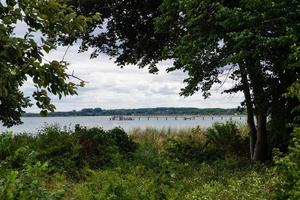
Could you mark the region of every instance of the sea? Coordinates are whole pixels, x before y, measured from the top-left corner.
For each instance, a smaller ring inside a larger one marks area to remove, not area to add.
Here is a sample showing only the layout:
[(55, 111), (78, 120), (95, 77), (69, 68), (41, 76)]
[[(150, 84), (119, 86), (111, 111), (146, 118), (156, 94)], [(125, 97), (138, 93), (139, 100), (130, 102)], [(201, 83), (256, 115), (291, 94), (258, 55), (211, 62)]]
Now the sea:
[(170, 128), (178, 129), (185, 128), (193, 128), (199, 126), (204, 128), (210, 126), (214, 123), (220, 123), (228, 121), (233, 121), (237, 123), (246, 123), (246, 116), (242, 115), (223, 115), (217, 116), (212, 116), (129, 116), (124, 120), (120, 120), (117, 116), (114, 120), (112, 116), (85, 116), (63, 117), (24, 117), (20, 120), (22, 120), (23, 124), (7, 128), (1, 125), (0, 126), (0, 133), (8, 132), (12, 131), (14, 133), (36, 133), (48, 126), (57, 126), (63, 129), (73, 129), (76, 124), (87, 127), (100, 127), (106, 130), (111, 129), (116, 127), (120, 127), (127, 131), (137, 128), (143, 129), (148, 128), (155, 128), (159, 129)]

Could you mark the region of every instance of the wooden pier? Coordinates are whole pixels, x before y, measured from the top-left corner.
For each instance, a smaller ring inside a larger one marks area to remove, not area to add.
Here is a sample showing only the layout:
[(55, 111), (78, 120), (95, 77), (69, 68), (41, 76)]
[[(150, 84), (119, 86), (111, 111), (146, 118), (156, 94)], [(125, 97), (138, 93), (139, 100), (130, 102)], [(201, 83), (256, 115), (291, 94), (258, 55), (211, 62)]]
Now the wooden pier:
[(108, 119), (112, 120), (123, 121), (124, 120), (128, 121), (135, 120), (134, 117), (130, 116), (113, 116)]
[(243, 115), (233, 115), (235, 116), (228, 115), (230, 116), (222, 115), (193, 115), (189, 116), (185, 115), (178, 115), (174, 116), (170, 115), (171, 116), (112, 116), (108, 119), (118, 121), (120, 121), (143, 120), (203, 120), (222, 121), (231, 121), (229, 120), (241, 121), (247, 117)]

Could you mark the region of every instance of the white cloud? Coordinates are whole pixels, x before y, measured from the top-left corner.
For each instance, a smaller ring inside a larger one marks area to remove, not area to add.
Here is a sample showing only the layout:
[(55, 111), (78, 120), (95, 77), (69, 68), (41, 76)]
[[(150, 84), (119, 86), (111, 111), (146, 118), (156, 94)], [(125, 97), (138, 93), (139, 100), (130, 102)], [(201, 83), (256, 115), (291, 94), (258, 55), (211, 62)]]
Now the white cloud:
[[(60, 100), (56, 97), (52, 99), (59, 111), (78, 110), (89, 107), (100, 107), (105, 109), (122, 108), (155, 107), (196, 107), (200, 108), (213, 107), (217, 107), (228, 108), (237, 107), (244, 98), (241, 94), (230, 95), (226, 94), (220, 95), (222, 89), (228, 88), (233, 84), (228, 80), (220, 90), (216, 85), (215, 90), (209, 99), (204, 100), (200, 93), (186, 98), (179, 96), (180, 89), (184, 86), (182, 82), (186, 76), (183, 72), (177, 71), (166, 74), (165, 69), (173, 63), (171, 61), (159, 63), (161, 70), (157, 75), (149, 74), (147, 69), (139, 69), (135, 66), (127, 66), (122, 69), (118, 66), (107, 56), (102, 54), (97, 59), (90, 59), (89, 52), (78, 54), (78, 46), (73, 46), (68, 51), (65, 58), (70, 64), (68, 71), (71, 73), (74, 72), (79, 77), (87, 82), (86, 86), (78, 90), (79, 96), (65, 97)], [(45, 57), (49, 60), (54, 59), (61, 60), (66, 50), (66, 47), (60, 47), (51, 53)], [(34, 89), (31, 83), (27, 82), (23, 87), (25, 94), (30, 95)], [(29, 112), (35, 112), (39, 110), (35, 106), (26, 110)]]

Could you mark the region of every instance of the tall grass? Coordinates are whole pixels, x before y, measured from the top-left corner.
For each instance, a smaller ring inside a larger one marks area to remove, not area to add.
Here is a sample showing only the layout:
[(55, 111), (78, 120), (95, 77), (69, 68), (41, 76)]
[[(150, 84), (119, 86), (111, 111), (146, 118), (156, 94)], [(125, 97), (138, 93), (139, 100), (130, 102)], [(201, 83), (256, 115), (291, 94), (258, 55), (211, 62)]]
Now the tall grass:
[(139, 128), (135, 128), (129, 131), (128, 133), (129, 137), (133, 139), (136, 143), (143, 145), (149, 146), (153, 146), (159, 150), (163, 150), (165, 144), (168, 140), (175, 139), (191, 137), (196, 140), (199, 141), (203, 139), (205, 139), (200, 136), (205, 132), (205, 130), (200, 128), (201, 127), (193, 128), (166, 128), (158, 129), (149, 127), (144, 129)]
[(247, 129), (231, 122), (223, 124), (216, 124), (209, 128), (205, 129), (198, 127), (187, 129), (156, 129), (152, 128), (140, 129), (133, 129), (127, 134), (121, 129), (115, 129), (107, 131), (97, 128), (88, 129), (79, 126), (73, 130), (66, 130), (55, 127), (46, 127), (36, 135), (24, 134), (17, 135), (7, 134), (0, 136), (0, 199), (78, 199), (87, 200), (91, 199), (102, 200), (110, 199), (117, 200), (150, 200), (177, 199), (181, 200), (222, 199), (246, 199), (274, 199), (280, 185), (280, 177), (272, 166), (251, 163), (246, 161), (247, 154), (243, 153), (243, 149), (248, 149), (247, 142)]

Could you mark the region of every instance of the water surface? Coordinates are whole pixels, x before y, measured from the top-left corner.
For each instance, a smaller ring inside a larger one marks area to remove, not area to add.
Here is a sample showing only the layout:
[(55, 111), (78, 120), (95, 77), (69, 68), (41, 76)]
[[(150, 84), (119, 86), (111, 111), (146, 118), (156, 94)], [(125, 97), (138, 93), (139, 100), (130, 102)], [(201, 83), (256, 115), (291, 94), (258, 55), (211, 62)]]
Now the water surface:
[(243, 116), (199, 116), (195, 118), (189, 119), (183, 117), (185, 116), (179, 116), (175, 118), (175, 116), (168, 116), (150, 117), (148, 120), (148, 117), (142, 116), (141, 117), (135, 116), (133, 120), (126, 120), (122, 121), (114, 120), (110, 120), (110, 116), (77, 116), (75, 117), (26, 117), (22, 118), (23, 124), (8, 129), (0, 125), (0, 132), (11, 131), (20, 133), (21, 132), (27, 132), (34, 133), (43, 127), (49, 125), (59, 125), (60, 127), (64, 127), (73, 128), (77, 123), (83, 126), (92, 127), (101, 127), (105, 129), (110, 129), (116, 127), (121, 127), (126, 131), (130, 130), (134, 128), (142, 128), (151, 127), (160, 129), (161, 128), (189, 128), (199, 126), (203, 127), (207, 127), (211, 126), (214, 122), (225, 122), (230, 120), (235, 121), (239, 123), (244, 123), (247, 117)]

